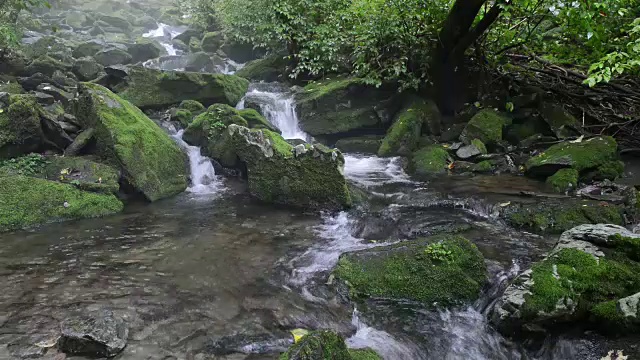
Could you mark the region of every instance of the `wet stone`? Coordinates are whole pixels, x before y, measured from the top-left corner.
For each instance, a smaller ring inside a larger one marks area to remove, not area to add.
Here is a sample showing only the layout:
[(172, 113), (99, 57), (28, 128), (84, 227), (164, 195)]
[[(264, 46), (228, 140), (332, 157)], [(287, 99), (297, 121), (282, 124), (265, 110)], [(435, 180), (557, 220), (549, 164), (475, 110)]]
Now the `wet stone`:
[(68, 318), (61, 323), (61, 336), (57, 344), (58, 348), (63, 352), (70, 354), (83, 355), (99, 357), (113, 357), (123, 350), (126, 345), (128, 334), (128, 327), (122, 318), (115, 315), (109, 310), (100, 310), (86, 315), (77, 316)]

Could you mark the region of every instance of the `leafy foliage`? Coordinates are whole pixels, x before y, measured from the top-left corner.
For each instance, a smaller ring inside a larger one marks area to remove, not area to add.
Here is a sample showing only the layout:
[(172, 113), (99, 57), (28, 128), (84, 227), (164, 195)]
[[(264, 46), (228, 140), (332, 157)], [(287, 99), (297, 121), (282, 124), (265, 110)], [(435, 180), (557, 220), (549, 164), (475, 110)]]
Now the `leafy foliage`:
[(21, 175), (30, 176), (35, 175), (42, 172), (47, 162), (46, 158), (41, 155), (37, 154), (31, 154), (18, 158), (14, 158), (2, 161), (0, 161), (0, 169), (5, 169), (11, 173), (15, 173)]
[(0, 56), (2, 56), (10, 49), (18, 45), (19, 43), (19, 31), (16, 26), (16, 22), (19, 14), (22, 10), (28, 10), (31, 8), (38, 6), (43, 6), (50, 7), (50, 4), (45, 0), (0, 0)]

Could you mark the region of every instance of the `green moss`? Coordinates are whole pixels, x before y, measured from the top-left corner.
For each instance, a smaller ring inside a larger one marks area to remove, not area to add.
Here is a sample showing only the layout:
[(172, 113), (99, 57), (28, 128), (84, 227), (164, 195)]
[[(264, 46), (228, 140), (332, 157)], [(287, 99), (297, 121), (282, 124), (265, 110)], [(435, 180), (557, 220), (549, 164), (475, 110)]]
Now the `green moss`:
[(565, 142), (558, 144), (552, 146), (544, 152), (530, 159), (526, 164), (526, 169), (529, 174), (536, 176), (549, 176), (560, 167), (569, 167), (574, 169), (580, 173), (590, 169), (596, 169), (604, 165), (608, 167), (615, 168), (616, 165), (605, 165), (617, 160), (617, 143), (612, 137), (604, 136), (587, 140), (577, 143)]
[(461, 137), (466, 143), (470, 143), (474, 139), (478, 139), (488, 145), (493, 145), (501, 141), (503, 137), (503, 127), (511, 123), (510, 119), (492, 109), (483, 109), (472, 117), (463, 131)]
[(280, 356), (280, 360), (351, 360), (352, 358), (347, 348), (343, 338), (331, 331), (327, 330), (314, 331), (306, 335), (296, 343), (289, 348), (285, 353)]
[(4, 159), (23, 155), (36, 151), (40, 148), (43, 137), (40, 122), (40, 114), (43, 110), (32, 95), (12, 95), (9, 99), (9, 107), (0, 112), (0, 159)]
[(577, 186), (579, 174), (577, 170), (573, 169), (560, 169), (551, 177), (547, 178), (546, 183), (552, 187), (554, 191), (558, 192), (563, 193), (570, 189), (577, 189)]
[(235, 152), (246, 165), (249, 188), (252, 195), (264, 201), (307, 208), (334, 209), (340, 209), (351, 206), (352, 202), (345, 178), (342, 173), (344, 158), (339, 151), (328, 149), (322, 146), (309, 146), (306, 153), (294, 156), (293, 147), (278, 134), (264, 129), (248, 129), (235, 126), (230, 128), (225, 133), (226, 141), (230, 141)]
[(262, 128), (277, 132), (280, 131), (272, 125), (267, 119), (254, 109), (244, 109), (242, 110), (238, 110), (236, 113), (246, 120), (250, 128)]
[(413, 154), (409, 170), (412, 173), (419, 176), (430, 176), (445, 173), (447, 170), (447, 166), (450, 158), (448, 152), (443, 148), (439, 146), (429, 146), (419, 150)]
[(235, 73), (238, 76), (255, 81), (263, 81), (270, 82), (277, 81), (280, 76), (284, 76), (286, 72), (286, 68), (289, 62), (283, 55), (275, 55), (262, 59), (251, 61)]
[(12, 82), (4, 83), (0, 81), (0, 92), (6, 92), (10, 94), (23, 94), (24, 90), (20, 84), (16, 82)]
[(614, 180), (621, 176), (624, 172), (624, 162), (620, 161), (610, 161), (603, 164), (597, 168), (596, 173), (593, 178), (595, 180), (601, 181), (606, 179), (610, 180)]
[(492, 161), (486, 160), (484, 161), (482, 161), (474, 166), (473, 169), (474, 172), (489, 172), (493, 171), (493, 166), (491, 162)]
[(185, 191), (187, 184), (187, 161), (186, 156), (172, 139), (164, 131), (137, 108), (100, 85), (83, 83), (79, 85), (79, 118), (88, 126), (96, 129), (97, 147), (101, 157), (122, 169), (124, 179), (151, 201), (158, 200)]
[(130, 67), (127, 83), (118, 85), (115, 90), (120, 96), (134, 105), (141, 108), (165, 108), (185, 100), (196, 100), (205, 104), (222, 103), (235, 106), (245, 94), (248, 88), (249, 80), (233, 75), (213, 74), (186, 72), (179, 72), (163, 71), (138, 67)]
[(593, 313), (600, 315), (611, 314), (611, 301), (634, 294), (640, 287), (640, 264), (628, 260), (614, 254), (610, 257), (597, 259), (591, 255), (576, 249), (563, 249), (534, 266), (532, 270), (532, 276), (533, 284), (530, 295), (526, 295), (526, 301), (523, 307), (523, 317), (532, 318), (542, 312), (553, 312), (558, 304), (565, 304), (575, 306), (574, 316), (578, 319)]
[(224, 40), (224, 35), (220, 32), (207, 32), (203, 37), (201, 42), (201, 46), (202, 50), (206, 52), (213, 53), (217, 51), (220, 47)]
[(179, 122), (183, 128), (184, 128), (188, 127), (191, 122), (193, 118), (193, 116), (192, 112), (186, 109), (177, 109), (171, 118), (171, 120)]
[(610, 237), (614, 244), (615, 248), (624, 253), (628, 257), (632, 260), (636, 261), (640, 261), (640, 239), (636, 238), (624, 237), (619, 234)]
[(530, 229), (537, 232), (560, 233), (582, 224), (597, 224), (601, 223), (623, 225), (624, 221), (622, 214), (625, 209), (616, 205), (605, 204), (594, 201), (582, 201), (566, 200), (568, 201), (557, 202), (549, 201), (549, 202), (534, 204), (511, 204), (503, 209), (503, 214), (511, 225), (515, 227)]
[(348, 350), (352, 360), (382, 360), (384, 359), (373, 350), (368, 348), (366, 349), (350, 349)]
[(339, 77), (332, 79), (327, 79), (320, 81), (310, 83), (304, 87), (304, 94), (302, 97), (305, 101), (316, 100), (328, 95), (345, 89), (353, 85), (360, 85), (364, 84), (364, 80), (359, 78)]
[[(395, 245), (347, 254), (341, 257), (335, 271), (337, 277), (349, 285), (353, 297), (366, 297), (400, 299), (419, 301), (431, 306), (436, 304), (445, 306), (467, 302), (476, 299), (487, 278), (484, 260), (477, 248), (462, 236), (437, 236), (429, 239), (402, 243)], [(439, 243), (446, 251), (448, 255), (444, 258), (436, 256), (427, 251), (429, 244)]]
[(387, 133), (378, 151), (378, 155), (382, 157), (400, 155), (407, 156), (419, 146), (421, 132), (423, 124), (428, 116), (429, 112), (429, 104), (422, 99), (415, 101), (410, 105), (399, 113), (395, 121)]
[(482, 154), (486, 154), (488, 153), (487, 149), (485, 145), (481, 140), (477, 139), (473, 139), (471, 142), (471, 144), (475, 146), (480, 150)]
[(37, 176), (53, 181), (70, 184), (82, 190), (86, 191), (110, 194), (117, 194), (120, 186), (119, 183), (120, 175), (119, 171), (110, 166), (96, 162), (89, 158), (83, 157), (73, 157), (51, 156), (43, 158), (46, 162), (42, 170)]
[(198, 113), (204, 111), (205, 109), (204, 105), (203, 105), (199, 102), (195, 100), (185, 100), (180, 103), (179, 108), (187, 110), (193, 113)]
[(123, 205), (115, 196), (85, 192), (77, 189), (73, 186), (45, 180), (19, 175), (15, 176), (0, 176), (0, 231), (8, 231), (32, 226), (49, 222), (103, 216), (122, 211)]

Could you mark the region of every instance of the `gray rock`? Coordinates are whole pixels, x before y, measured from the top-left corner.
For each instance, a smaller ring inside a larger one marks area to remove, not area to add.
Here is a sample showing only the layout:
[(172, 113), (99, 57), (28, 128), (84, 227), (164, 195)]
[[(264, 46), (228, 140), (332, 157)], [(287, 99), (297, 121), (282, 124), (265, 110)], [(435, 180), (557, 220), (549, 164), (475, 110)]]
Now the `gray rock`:
[(210, 55), (204, 52), (197, 52), (189, 55), (187, 64), (185, 68), (186, 71), (203, 72), (213, 72), (215, 68), (213, 61)]
[(161, 44), (154, 40), (145, 39), (144, 41), (141, 41), (134, 44), (127, 44), (127, 52), (132, 56), (131, 62), (135, 63), (138, 62), (142, 62), (151, 59), (157, 58), (166, 53), (166, 51)]
[(38, 103), (45, 106), (47, 105), (51, 105), (55, 102), (55, 98), (52, 96), (48, 94), (40, 92), (35, 92), (34, 95)]
[(458, 158), (463, 159), (468, 159), (478, 155), (482, 154), (482, 152), (476, 145), (472, 144), (461, 147), (457, 150), (456, 155)]
[(50, 84), (43, 83), (38, 86), (37, 89), (39, 91), (53, 96), (56, 101), (60, 101), (65, 107), (70, 103), (74, 96), (70, 93), (55, 86)]
[(80, 44), (74, 49), (73, 54), (73, 58), (81, 58), (95, 55), (95, 54), (108, 46), (106, 42), (99, 40), (93, 39), (95, 40), (90, 40)]
[(95, 60), (100, 64), (104, 66), (108, 66), (120, 64), (129, 64), (132, 60), (132, 56), (124, 50), (117, 48), (111, 48), (100, 51), (94, 55)]
[(598, 246), (609, 247), (615, 246), (615, 240), (609, 238), (618, 234), (624, 237), (636, 238), (640, 238), (640, 234), (636, 234), (620, 226), (608, 224), (584, 224), (576, 227), (563, 233), (561, 236), (556, 248), (561, 246), (568, 247), (573, 247), (566, 244), (569, 244), (583, 242)]
[(100, 21), (106, 23), (110, 26), (117, 29), (122, 30), (126, 33), (127, 33), (131, 32), (132, 28), (132, 26), (130, 22), (123, 18), (118, 16), (110, 15), (102, 15), (104, 16), (100, 17)]
[(83, 149), (87, 146), (94, 137), (96, 131), (92, 128), (89, 128), (78, 135), (72, 143), (65, 149), (64, 154), (66, 156), (75, 156), (81, 153)]
[(97, 62), (94, 58), (90, 57), (84, 57), (77, 60), (76, 61), (73, 67), (73, 72), (78, 76), (80, 80), (85, 81), (90, 81), (96, 79), (100, 73), (104, 70), (104, 67)]
[(636, 321), (640, 321), (640, 292), (625, 298), (618, 300), (617, 309), (623, 317), (629, 320)]
[(53, 79), (41, 73), (37, 73), (27, 77), (21, 77), (17, 79), (19, 83), (25, 90), (30, 91), (35, 91), (40, 84), (45, 83), (51, 83)]
[(63, 321), (61, 328), (62, 333), (57, 344), (59, 350), (68, 354), (86, 355), (100, 357), (113, 357), (123, 350), (126, 345), (128, 334), (128, 327), (122, 318), (118, 317), (108, 310), (101, 310), (86, 315), (69, 318)]

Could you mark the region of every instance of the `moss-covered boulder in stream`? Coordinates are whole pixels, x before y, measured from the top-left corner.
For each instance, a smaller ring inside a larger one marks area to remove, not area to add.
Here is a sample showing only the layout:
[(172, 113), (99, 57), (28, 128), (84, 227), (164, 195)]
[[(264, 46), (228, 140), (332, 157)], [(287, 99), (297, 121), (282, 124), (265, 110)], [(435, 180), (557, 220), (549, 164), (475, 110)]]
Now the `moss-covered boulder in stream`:
[(611, 137), (605, 136), (601, 136), (578, 142), (563, 142), (552, 146), (542, 153), (528, 160), (525, 166), (527, 175), (534, 177), (547, 177), (553, 175), (560, 169), (569, 168), (573, 169), (583, 175), (591, 171), (597, 172), (600, 167), (607, 169), (603, 172), (610, 177), (621, 174), (616, 174), (608, 169), (615, 169), (618, 161), (617, 148), (617, 142)]
[(264, 201), (306, 208), (323, 209), (340, 209), (351, 206), (351, 197), (343, 174), (344, 166), (344, 158), (340, 151), (319, 145), (301, 144), (294, 147), (288, 143), (277, 133), (264, 129), (250, 129), (236, 125), (230, 125), (223, 134), (223, 142), (229, 144), (246, 168), (249, 189), (252, 195)]
[(122, 211), (124, 205), (113, 195), (92, 193), (77, 189), (75, 186), (22, 175), (0, 175), (0, 232), (20, 229), (45, 223), (66, 220), (104, 216)]
[(378, 151), (378, 155), (383, 157), (400, 155), (406, 157), (419, 147), (423, 125), (432, 122), (432, 117), (438, 117), (439, 113), (434, 102), (417, 99), (398, 113), (394, 122), (388, 131)]
[(383, 140), (382, 136), (373, 135), (369, 135), (369, 136), (351, 137), (341, 139), (336, 142), (335, 147), (346, 153), (353, 153), (376, 154), (381, 146)]
[(390, 122), (399, 107), (395, 90), (387, 89), (377, 89), (371, 86), (365, 85), (361, 79), (353, 78), (329, 79), (307, 85), (296, 97), (298, 115), (301, 129), (313, 136), (324, 135), (334, 135), (363, 130), (372, 131), (384, 131)]
[(512, 226), (542, 233), (560, 233), (582, 224), (591, 224), (606, 223), (620, 225), (624, 225), (624, 214), (629, 211), (635, 211), (635, 209), (629, 209), (624, 205), (618, 205), (611, 203), (571, 198), (548, 198), (544, 202), (528, 203), (518, 203), (512, 202), (500, 209), (502, 217)]
[(285, 76), (287, 66), (290, 62), (281, 54), (277, 54), (265, 58), (251, 61), (248, 63), (235, 73), (238, 76), (254, 81), (258, 81), (273, 82), (278, 81), (280, 77)]
[(492, 109), (483, 109), (473, 116), (464, 129), (460, 138), (466, 144), (470, 144), (474, 139), (478, 139), (487, 145), (492, 146), (500, 142), (503, 137), (503, 128), (511, 123), (511, 120), (504, 115)]
[(235, 106), (245, 94), (248, 88), (249, 80), (233, 75), (213, 74), (186, 72), (162, 71), (140, 67), (130, 67), (127, 71), (126, 81), (122, 81), (114, 87), (115, 92), (136, 106), (144, 109), (149, 108), (165, 108), (185, 100), (196, 100), (206, 105), (214, 103), (222, 103)]
[(565, 324), (574, 327), (583, 326), (589, 323), (600, 331), (612, 331), (617, 332), (638, 330), (640, 325), (639, 303), (632, 298), (637, 298), (640, 291), (640, 264), (635, 256), (640, 246), (640, 236), (618, 226), (617, 225), (582, 225), (563, 233), (556, 246), (546, 258), (536, 263), (528, 270), (515, 279), (498, 301), (492, 315), (492, 320), (503, 332), (512, 334)]
[(280, 356), (280, 360), (322, 360), (326, 359), (337, 360), (353, 360), (343, 338), (334, 332), (329, 330), (317, 330), (306, 335), (288, 349), (285, 353)]
[(474, 301), (479, 295), (481, 289), (487, 280), (487, 272), (483, 257), (475, 245), (464, 237), (447, 235), (402, 242), (398, 244), (370, 249), (342, 255), (334, 272), (335, 276), (347, 285), (353, 298), (366, 297), (418, 301), (430, 306), (447, 306)]
[(97, 84), (81, 83), (79, 87), (78, 116), (86, 128), (94, 128), (98, 152), (101, 157), (122, 170), (123, 177), (132, 186), (149, 200), (153, 201), (177, 194), (185, 190), (187, 186), (187, 160), (185, 155), (177, 145), (164, 131), (137, 108), (127, 101), (122, 99), (107, 89)]
[(436, 145), (432, 145), (423, 148), (413, 153), (410, 160), (408, 171), (413, 175), (423, 178), (446, 173), (448, 168), (448, 164), (451, 162), (451, 158), (448, 152), (443, 147)]
[(0, 160), (30, 153), (39, 150), (44, 139), (44, 135), (41, 126), (39, 108), (41, 107), (37, 103), (36, 98), (30, 95), (13, 95), (9, 97), (8, 106), (4, 105), (0, 105), (1, 112), (0, 113)]
[(569, 190), (577, 189), (579, 174), (577, 170), (569, 168), (558, 170), (555, 174), (548, 178), (547, 177), (546, 183), (551, 186), (554, 191), (558, 192), (563, 193)]
[(117, 194), (120, 187), (119, 181), (120, 177), (120, 171), (111, 166), (97, 162), (90, 158), (86, 157), (50, 156), (44, 158), (46, 164), (43, 168), (40, 174), (45, 179), (73, 185), (79, 189), (85, 191), (109, 194)]

